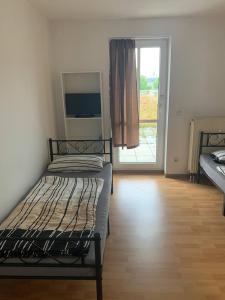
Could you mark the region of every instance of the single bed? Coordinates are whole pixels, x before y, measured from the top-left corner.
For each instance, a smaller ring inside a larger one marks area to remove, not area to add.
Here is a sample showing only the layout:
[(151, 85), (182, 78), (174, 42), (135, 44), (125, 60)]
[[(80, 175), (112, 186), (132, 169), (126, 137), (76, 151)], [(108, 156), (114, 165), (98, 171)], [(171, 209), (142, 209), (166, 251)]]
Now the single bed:
[(54, 175), (55, 176), (75, 178), (101, 178), (105, 180), (98, 201), (96, 211), (96, 223), (94, 235), (89, 238), (80, 238), (83, 242), (87, 241), (91, 243), (87, 255), (80, 257), (58, 257), (26, 258), (22, 257), (1, 259), (0, 264), (0, 278), (22, 278), (45, 279), (69, 279), (92, 280), (96, 281), (97, 300), (102, 300), (102, 268), (106, 239), (109, 232), (109, 210), (110, 198), (112, 191), (112, 139), (106, 140), (53, 140), (49, 139), (49, 145), (51, 161), (56, 156), (83, 154), (92, 154), (104, 156), (105, 160), (104, 166), (102, 170), (98, 172), (81, 172), (53, 173), (46, 170), (42, 176)]
[(224, 195), (223, 216), (225, 216), (225, 175), (217, 169), (222, 165), (218, 163), (217, 163), (211, 154), (212, 151), (220, 149), (225, 149), (225, 133), (221, 132), (214, 133), (202, 132), (200, 133), (199, 156), (199, 162), (197, 178), (197, 183), (200, 183), (201, 175), (206, 175), (214, 185), (215, 185), (222, 191)]

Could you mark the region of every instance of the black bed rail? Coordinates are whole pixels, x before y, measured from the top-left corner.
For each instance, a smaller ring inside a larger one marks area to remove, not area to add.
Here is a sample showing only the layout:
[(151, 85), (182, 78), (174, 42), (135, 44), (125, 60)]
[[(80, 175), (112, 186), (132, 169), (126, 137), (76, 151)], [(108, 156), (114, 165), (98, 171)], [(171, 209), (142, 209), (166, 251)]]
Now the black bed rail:
[[(7, 267), (34, 267), (65, 268), (93, 268), (95, 271), (95, 275), (85, 276), (71, 276), (73, 275), (65, 276), (60, 276), (36, 275), (32, 276), (14, 275), (0, 275), (0, 279), (7, 279), (11, 278), (16, 279), (23, 279), (27, 278), (32, 279), (58, 279), (63, 280), (67, 279), (70, 280), (74, 279), (79, 280), (95, 280), (96, 284), (97, 300), (102, 300), (102, 274), (101, 251), (101, 238), (99, 233), (95, 233), (94, 237), (90, 237), (72, 238), (69, 240), (79, 241), (77, 240), (88, 241), (93, 241), (94, 243), (95, 256), (95, 260), (94, 264), (86, 264), (83, 258), (79, 257), (77, 258), (83, 262), (79, 263), (60, 261), (57, 259), (54, 260), (54, 264), (52, 263), (43, 263), (42, 261), (44, 258), (39, 259), (35, 262), (30, 262), (25, 259), (27, 258), (19, 257), (15, 257), (21, 261), (17, 263), (13, 262), (8, 262), (6, 261), (11, 258), (0, 259), (0, 266)], [(29, 241), (29, 240), (33, 241), (35, 239), (21, 237), (23, 238), (17, 238), (17, 240), (24, 240)], [(8, 237), (7, 240), (14, 240), (15, 238)], [(5, 240), (7, 239), (1, 236), (0, 240)], [(45, 240), (47, 239), (40, 238), (36, 240)], [(64, 240), (68, 241), (68, 239), (60, 239)]]
[[(54, 259), (54, 263), (44, 262), (43, 264), (43, 260), (45, 257), (41, 258), (37, 258), (37, 262), (29, 261), (30, 257), (29, 258), (19, 257), (15, 257), (21, 262), (10, 262), (10, 257), (4, 259), (0, 258), (0, 267), (21, 267), (30, 268), (35, 267), (42, 268), (40, 267), (49, 268), (90, 268), (95, 270), (95, 275), (47, 275), (0, 275), (0, 279), (43, 279), (66, 280), (96, 280), (96, 290), (97, 300), (103, 300), (102, 289), (102, 267), (101, 244), (101, 237), (99, 233), (95, 233), (93, 237), (88, 237), (72, 238), (69, 240), (77, 241), (89, 241), (94, 242), (94, 252), (95, 260), (93, 264), (85, 263), (85, 257), (78, 257), (76, 261), (70, 262), (61, 261), (57, 258), (51, 257), (49, 258)], [(17, 237), (19, 238), (4, 237), (0, 237), (0, 241), (8, 239), (9, 240), (15, 240), (13, 239), (21, 240), (32, 241), (36, 238)], [(50, 240), (51, 238), (44, 239), (42, 238), (37, 238), (37, 240)], [(62, 238), (61, 237), (61, 241), (65, 240), (68, 241), (68, 239)], [(52, 240), (56, 240), (53, 237)]]
[(73, 237), (73, 238), (49, 237), (45, 238), (41, 237), (35, 237), (31, 238), (25, 237), (0, 237), (0, 241), (10, 240), (13, 241), (17, 240), (24, 241), (32, 241), (30, 242), (37, 241), (59, 241), (66, 242), (89, 241), (94, 241), (96, 240), (96, 236), (95, 235), (91, 237)]
[[(99, 249), (96, 249), (96, 245), (100, 244), (101, 239), (99, 233), (95, 233), (92, 237), (75, 237), (71, 238), (51, 237), (47, 238), (39, 237), (15, 237), (17, 236), (11, 237), (0, 237), (0, 242), (3, 241), (17, 241), (32, 242), (33, 246), (38, 248), (41, 249), (37, 242), (45, 241), (49, 241), (49, 242), (53, 241), (70, 242), (80, 242), (82, 247), (83, 242), (94, 242), (94, 245), (95, 251), (99, 251)], [(27, 265), (36, 265), (40, 266), (46, 265), (47, 264), (43, 264), (39, 263), (42, 262), (46, 257), (51, 258), (54, 262), (55, 263), (62, 265), (69, 266), (73, 265), (73, 267), (76, 266), (84, 266), (85, 264), (85, 257), (87, 253), (85, 252), (82, 253), (73, 260), (73, 262), (66, 263), (61, 260), (62, 257), (64, 258), (65, 256), (59, 257), (55, 257), (50, 254), (47, 250), (43, 250), (44, 257), (32, 257), (32, 258), (32, 259), (36, 259), (35, 263), (30, 263), (29, 260), (31, 257), (22, 256), (16, 256), (16, 258), (20, 260), (22, 262)], [(2, 256), (4, 257), (0, 257), (0, 265), (2, 264), (6, 265), (7, 260), (13, 258), (5, 256), (7, 257)], [(21, 263), (17, 264), (15, 264), (9, 263), (10, 266), (14, 265), (21, 265)], [(82, 263), (77, 264), (77, 262), (81, 262)], [(69, 256), (70, 258), (73, 256)], [(88, 266), (90, 267), (90, 263)], [(97, 252), (96, 255), (98, 256)]]
[(49, 138), (49, 149), (51, 162), (54, 158), (54, 156), (63, 155), (78, 155), (82, 154), (91, 155), (104, 155), (109, 157), (109, 161), (111, 164), (113, 159), (112, 148), (112, 138), (108, 139), (53, 139)]

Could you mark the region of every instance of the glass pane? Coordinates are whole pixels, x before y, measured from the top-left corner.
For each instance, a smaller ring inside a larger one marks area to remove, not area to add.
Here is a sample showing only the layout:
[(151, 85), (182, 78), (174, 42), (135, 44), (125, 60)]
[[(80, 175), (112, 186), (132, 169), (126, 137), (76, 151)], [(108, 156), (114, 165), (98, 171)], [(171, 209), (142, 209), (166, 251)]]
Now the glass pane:
[(160, 48), (141, 48), (140, 51), (140, 103), (139, 107), (140, 121), (153, 120), (157, 120), (158, 112), (158, 99), (159, 77), (159, 66), (160, 52)]
[(136, 148), (132, 149), (120, 148), (119, 154), (120, 162), (125, 163), (155, 163), (156, 161), (156, 148), (157, 128), (157, 124), (156, 122), (154, 123), (140, 123), (140, 145)]
[[(133, 149), (120, 149), (119, 154), (119, 159), (120, 163), (156, 163), (157, 135), (158, 106), (159, 75), (160, 65), (160, 48), (140, 48), (140, 64), (139, 93), (140, 104), (139, 102), (140, 134), (140, 144), (137, 148)], [(136, 59), (137, 57), (137, 49), (136, 51)]]

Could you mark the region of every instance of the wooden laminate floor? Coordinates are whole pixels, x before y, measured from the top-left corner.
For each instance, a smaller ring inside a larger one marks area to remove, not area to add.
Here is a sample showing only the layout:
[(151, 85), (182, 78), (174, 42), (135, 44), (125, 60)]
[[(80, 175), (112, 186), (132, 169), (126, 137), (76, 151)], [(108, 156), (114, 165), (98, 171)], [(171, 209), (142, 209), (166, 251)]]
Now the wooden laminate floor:
[[(167, 179), (160, 175), (115, 175), (114, 185), (115, 183), (114, 193), (111, 203), (111, 234), (108, 240), (106, 250), (103, 276), (104, 300), (111, 300), (219, 300), (225, 299), (225, 219), (221, 214), (223, 197), (221, 193), (214, 187), (205, 185), (195, 185), (183, 180)], [(0, 299), (59, 300), (57, 299), (72, 300), (95, 299), (95, 282), (81, 281), (63, 281), (1, 280), (0, 285)]]

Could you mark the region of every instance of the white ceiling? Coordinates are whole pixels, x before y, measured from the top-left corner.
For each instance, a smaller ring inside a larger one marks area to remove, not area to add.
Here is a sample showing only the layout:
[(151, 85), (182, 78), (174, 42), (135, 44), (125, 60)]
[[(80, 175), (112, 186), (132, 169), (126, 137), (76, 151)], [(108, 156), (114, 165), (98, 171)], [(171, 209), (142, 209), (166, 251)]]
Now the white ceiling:
[(141, 18), (165, 16), (179, 16), (202, 15), (212, 15), (225, 13), (225, 0), (28, 0), (42, 11), (45, 15), (51, 19), (108, 19), (131, 18)]

